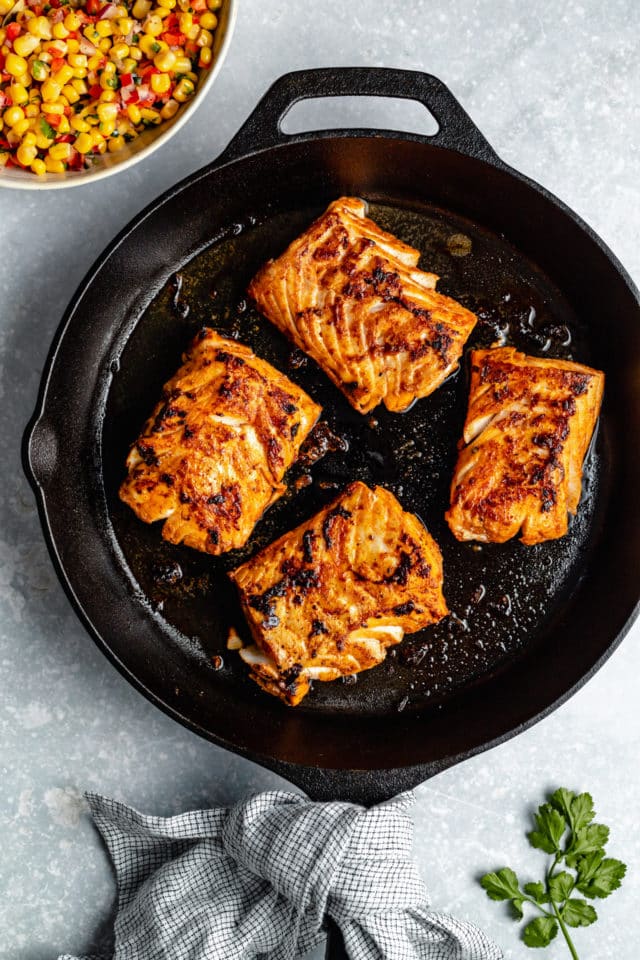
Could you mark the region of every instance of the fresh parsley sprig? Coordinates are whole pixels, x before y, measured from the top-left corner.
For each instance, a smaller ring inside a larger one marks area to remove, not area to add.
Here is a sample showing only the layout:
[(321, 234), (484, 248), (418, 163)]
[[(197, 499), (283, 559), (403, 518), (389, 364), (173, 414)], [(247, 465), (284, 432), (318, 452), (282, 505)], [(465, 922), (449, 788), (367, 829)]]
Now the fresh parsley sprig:
[(575, 794), (565, 788), (558, 788), (534, 815), (535, 829), (527, 834), (531, 846), (544, 851), (553, 857), (543, 882), (528, 882), (521, 887), (515, 872), (507, 867), (483, 876), (480, 883), (492, 900), (511, 901), (515, 919), (523, 919), (525, 902), (531, 905), (540, 913), (522, 929), (522, 939), (528, 947), (547, 947), (561, 929), (573, 960), (579, 958), (568, 931), (569, 927), (589, 926), (597, 920), (596, 909), (584, 899), (575, 895), (576, 891), (588, 899), (605, 898), (620, 886), (627, 867), (619, 860), (606, 857), (604, 848), (609, 838), (609, 827), (593, 822), (595, 813), (591, 796), (587, 793)]

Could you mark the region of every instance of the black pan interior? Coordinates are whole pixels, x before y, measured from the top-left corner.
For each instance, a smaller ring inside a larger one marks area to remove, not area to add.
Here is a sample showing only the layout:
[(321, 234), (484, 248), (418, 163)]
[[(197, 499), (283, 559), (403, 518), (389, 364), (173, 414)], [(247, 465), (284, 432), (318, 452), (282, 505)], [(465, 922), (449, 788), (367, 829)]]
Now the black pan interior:
[[(135, 580), (193, 658), (195, 671), (218, 671), (229, 686), (252, 686), (238, 654), (226, 651), (226, 638), (232, 625), (249, 639), (234, 591), (225, 573), (323, 506), (349, 481), (356, 478), (392, 489), (406, 508), (419, 514), (440, 545), (444, 556), (445, 594), (452, 614), (441, 623), (406, 639), (379, 668), (343, 682), (316, 685), (299, 710), (367, 714), (420, 710), (443, 701), (490, 674), (502, 669), (550, 630), (589, 562), (606, 509), (606, 449), (601, 436), (589, 454), (580, 511), (565, 538), (529, 548), (515, 541), (502, 545), (458, 544), (443, 518), (466, 406), (469, 348), (459, 370), (434, 395), (418, 402), (405, 415), (389, 414), (383, 406), (366, 418), (356, 412), (315, 363), (293, 348), (246, 298), (247, 283), (264, 260), (279, 253), (322, 209), (314, 204), (254, 220), (222, 242), (215, 242), (179, 270), (141, 316), (128, 340), (110, 389), (103, 443), (105, 482), (114, 534)], [(159, 524), (145, 527), (116, 496), (128, 447), (190, 340), (203, 324), (242, 341), (302, 385), (323, 407), (321, 430), (329, 451), (313, 465), (304, 462), (290, 470), (288, 494), (266, 514), (246, 547), (217, 559), (162, 541)], [(552, 281), (508, 242), (468, 220), (429, 205), (404, 206), (372, 202), (369, 214), (380, 224), (422, 251), (422, 267), (440, 274), (439, 288), (477, 312), (481, 320), (467, 348), (507, 342), (529, 353), (596, 363), (587, 328)]]
[[(27, 453), (53, 555), (76, 608), (109, 656), (149, 697), (199, 733), (284, 771), (317, 793), (346, 794), (349, 770), (413, 769), (405, 785), (515, 732), (553, 708), (597, 668), (630, 623), (638, 597), (638, 546), (640, 542), (639, 453), (630, 438), (638, 434), (640, 343), (637, 297), (610, 254), (568, 210), (509, 170), (441, 148), (391, 137), (330, 135), (302, 139), (198, 174), (137, 219), (96, 267), (70, 308), (57, 343)], [(423, 250), (423, 266), (441, 274), (440, 288), (479, 312), (481, 320), (471, 342), (487, 344), (502, 338), (531, 353), (572, 357), (604, 369), (608, 382), (598, 436), (588, 459), (582, 505), (566, 539), (532, 548), (515, 543), (478, 549), (456, 543), (442, 520), (467, 398), (466, 365), (445, 386), (401, 417), (375, 411), (374, 422), (358, 417), (313, 364), (291, 366), (289, 347), (245, 301), (246, 282), (264, 259), (278, 253), (328, 202), (341, 194), (363, 195), (377, 220)], [(242, 621), (224, 570), (312, 513), (353, 476), (388, 485), (406, 507), (419, 513), (442, 547), (445, 561), (445, 591), (454, 615), (434, 629), (407, 639), (383, 667), (360, 676), (356, 684), (318, 684), (300, 708), (288, 709), (250, 683), (236, 655), (225, 650), (227, 627)], [(276, 504), (265, 517), (245, 551), (218, 560), (163, 543), (158, 526), (143, 525), (116, 499), (126, 451), (193, 333), (204, 323), (238, 336), (300, 383), (325, 406), (325, 420), (350, 449), (330, 452), (311, 468), (312, 484)], [(322, 787), (323, 769), (344, 771), (344, 792), (335, 776)], [(175, 306), (175, 272), (183, 279)]]

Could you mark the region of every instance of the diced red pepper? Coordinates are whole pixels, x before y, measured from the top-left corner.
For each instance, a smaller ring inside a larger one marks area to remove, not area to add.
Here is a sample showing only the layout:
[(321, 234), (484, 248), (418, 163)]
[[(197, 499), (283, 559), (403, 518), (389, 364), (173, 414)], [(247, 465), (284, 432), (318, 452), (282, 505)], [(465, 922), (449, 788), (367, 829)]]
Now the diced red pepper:
[(73, 135), (69, 133), (70, 134), (65, 134), (60, 136), (56, 138), (56, 143), (72, 143), (75, 139)]
[(3, 69), (5, 64), (5, 57), (1, 52), (0, 54), (0, 73)]
[(199, 12), (203, 12), (207, 10), (207, 0), (192, 0), (191, 5), (194, 11)]
[(88, 14), (92, 16), (96, 16), (100, 13), (102, 6), (99, 0), (87, 0), (85, 9)]
[(101, 85), (96, 84), (89, 87), (89, 94), (92, 99), (97, 100), (100, 98), (102, 91)]
[(125, 104), (133, 104), (138, 102), (140, 98), (136, 87), (135, 86), (132, 90), (122, 91), (122, 99)]
[(68, 162), (68, 166), (70, 169), (77, 170), (83, 169), (84, 165), (84, 159), (82, 154), (75, 150), (73, 154)]
[(186, 42), (186, 37), (183, 33), (166, 31), (161, 34), (161, 39), (170, 46), (181, 46)]
[(65, 66), (65, 58), (57, 56), (52, 59), (51, 64), (51, 69), (52, 73), (56, 73), (60, 70)]
[(153, 65), (151, 65), (138, 72), (145, 80), (149, 78), (154, 74), (159, 74), (163, 72)]
[(12, 42), (20, 35), (21, 31), (21, 27), (19, 23), (13, 21), (8, 24), (6, 28), (6, 38)]
[(58, 9), (61, 5), (61, 0), (49, 0), (50, 6), (56, 9)]
[(55, 129), (59, 128), (61, 121), (61, 115), (57, 114), (45, 114), (45, 118), (49, 125)]
[(134, 83), (133, 75), (129, 73), (122, 73), (120, 79), (121, 87), (125, 87), (130, 85)]

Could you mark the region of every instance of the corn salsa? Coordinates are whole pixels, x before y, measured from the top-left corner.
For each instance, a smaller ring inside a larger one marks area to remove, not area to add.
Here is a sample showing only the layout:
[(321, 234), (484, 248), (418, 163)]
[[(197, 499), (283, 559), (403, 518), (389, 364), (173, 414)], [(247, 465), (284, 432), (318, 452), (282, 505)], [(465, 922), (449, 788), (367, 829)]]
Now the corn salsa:
[(171, 118), (195, 93), (200, 73), (211, 65), (213, 41), (222, 0), (131, 0), (122, 3), (83, 0), (0, 0), (0, 167), (18, 167), (39, 175), (86, 169), (98, 155), (117, 152), (146, 129)]

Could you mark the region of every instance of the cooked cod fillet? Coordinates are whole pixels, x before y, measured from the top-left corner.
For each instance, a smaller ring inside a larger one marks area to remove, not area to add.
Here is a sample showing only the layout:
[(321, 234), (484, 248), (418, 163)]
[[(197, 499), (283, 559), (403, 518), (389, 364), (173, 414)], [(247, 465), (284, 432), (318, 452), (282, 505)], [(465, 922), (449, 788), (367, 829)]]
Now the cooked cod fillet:
[(184, 364), (164, 387), (163, 395), (127, 457), (128, 474), (120, 489), (120, 496), (144, 522), (164, 521), (162, 536), (170, 542), (183, 544), (214, 555), (244, 545), (264, 511), (284, 493), (283, 475), (296, 458), (301, 445), (318, 418), (321, 408), (299, 387), (243, 345), (206, 328), (199, 333), (183, 358)]
[(431, 394), (456, 368), (465, 343), (478, 318), (454, 300), (435, 291), (437, 276), (416, 269), (420, 254), (365, 217), (366, 203), (360, 199), (344, 197), (330, 204), (326, 212), (277, 259), (267, 262), (253, 279), (248, 290), (265, 316), (302, 350), (309, 354), (338, 386), (355, 409), (364, 414), (383, 402), (390, 411), (403, 412), (417, 399)]
[(308, 521), (276, 541), (230, 574), (239, 589), (242, 605), (256, 645), (240, 651), (260, 687), (291, 705), (297, 705), (308, 692), (312, 680), (328, 681), (374, 667), (386, 658), (386, 648), (400, 642), (403, 636), (441, 620), (448, 612), (442, 592), (442, 560), (439, 548), (417, 517), (404, 511), (395, 497), (381, 486), (371, 489), (361, 482), (354, 482), (331, 504)]
[(580, 500), (583, 461), (598, 417), (604, 386), (604, 374), (581, 364), (560, 360), (529, 357), (509, 347), (472, 351), (470, 395), (460, 452), (451, 488), (451, 506), (445, 517), (454, 535), (460, 540), (504, 542), (521, 532), (521, 540), (526, 546), (563, 536), (568, 530), (568, 513), (575, 514)]

